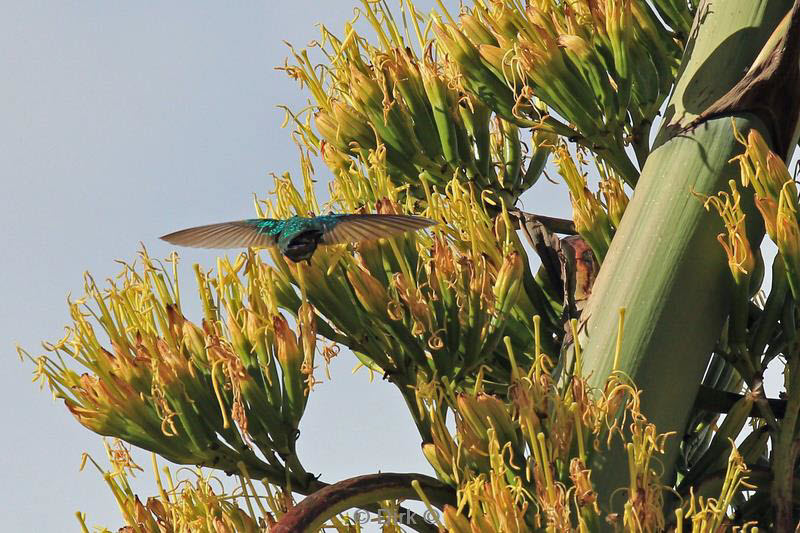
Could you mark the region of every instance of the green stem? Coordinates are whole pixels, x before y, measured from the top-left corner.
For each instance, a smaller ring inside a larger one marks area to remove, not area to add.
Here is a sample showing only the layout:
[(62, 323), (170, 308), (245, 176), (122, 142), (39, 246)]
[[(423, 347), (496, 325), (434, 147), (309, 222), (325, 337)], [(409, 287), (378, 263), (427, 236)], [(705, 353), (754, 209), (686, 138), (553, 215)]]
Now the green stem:
[(773, 261), (772, 272), (772, 283), (770, 293), (767, 299), (763, 312), (759, 318), (750, 345), (750, 353), (755, 357), (760, 357), (777, 326), (781, 315), (788, 285), (785, 270), (781, 256), (778, 254)]
[(749, 282), (749, 277), (739, 283), (734, 283), (731, 308), (729, 322), (729, 343), (734, 346), (739, 356), (748, 358), (748, 361), (752, 362), (746, 343), (747, 339), (747, 325), (750, 313)]
[[(675, 432), (682, 436), (704, 372), (731, 305), (730, 272), (727, 259), (715, 239), (723, 231), (719, 217), (706, 211), (694, 193), (709, 196), (727, 188), (727, 180), (738, 170), (728, 161), (742, 151), (733, 135), (731, 115), (735, 115), (737, 128), (745, 134), (754, 127), (764, 134), (770, 131), (759, 116), (741, 111), (683, 128), (737, 83), (790, 6), (784, 1), (759, 2), (731, 0), (699, 13), (668, 110), (661, 133), (644, 166), (635, 191), (595, 282), (593, 293), (584, 316), (588, 318), (580, 340), (584, 348), (584, 374), (599, 391), (613, 372), (619, 308), (627, 310), (617, 369), (628, 376), (642, 392), (641, 411), (660, 433)], [(608, 501), (612, 492), (628, 484), (627, 458), (621, 446), (614, 446), (609, 452), (595, 458), (590, 466), (600, 501)], [(750, 192), (744, 190), (741, 204), (746, 217), (749, 242), (755, 247), (761, 242), (764, 228)], [(664, 482), (670, 483), (674, 475), (680, 438), (671, 438), (662, 461)], [(798, 117), (786, 115), (777, 118), (795, 123)]]
[(397, 386), (406, 404), (420, 436), (423, 442), (432, 442), (431, 426), (418, 410), (415, 393), (415, 388), (406, 378), (400, 379), (390, 376), (390, 380)]
[[(773, 409), (773, 405), (767, 397), (764, 390), (763, 377), (763, 373), (759, 372), (755, 375), (755, 379), (748, 385), (754, 397), (754, 403), (761, 416), (765, 421), (770, 430), (775, 434), (779, 426), (775, 412)], [(786, 404), (783, 404), (784, 410), (782, 414), (785, 415)]]

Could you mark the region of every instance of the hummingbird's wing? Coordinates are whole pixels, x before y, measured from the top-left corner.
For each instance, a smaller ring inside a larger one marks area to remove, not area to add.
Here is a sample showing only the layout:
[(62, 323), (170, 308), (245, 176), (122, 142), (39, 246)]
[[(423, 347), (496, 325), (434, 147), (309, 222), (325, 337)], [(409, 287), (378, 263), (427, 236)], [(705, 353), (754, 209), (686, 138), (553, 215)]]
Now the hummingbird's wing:
[(436, 224), (436, 221), (422, 217), (407, 215), (361, 214), (350, 214), (346, 215), (335, 215), (331, 222), (325, 224), (325, 231), (321, 240), (321, 244), (335, 244), (374, 240), (380, 238), (397, 236), (410, 231), (415, 231)]
[(191, 247), (209, 248), (267, 247), (276, 245), (278, 236), (285, 221), (273, 219), (248, 219), (200, 226), (173, 232), (159, 238), (172, 244)]

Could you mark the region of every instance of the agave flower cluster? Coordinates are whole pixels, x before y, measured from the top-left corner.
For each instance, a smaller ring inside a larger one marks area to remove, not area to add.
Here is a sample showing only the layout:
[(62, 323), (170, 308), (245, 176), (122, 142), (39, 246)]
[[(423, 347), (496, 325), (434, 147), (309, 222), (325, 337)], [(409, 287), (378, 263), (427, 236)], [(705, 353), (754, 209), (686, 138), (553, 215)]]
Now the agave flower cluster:
[(761, 135), (755, 130), (751, 130), (746, 139), (737, 132), (738, 139), (745, 147), (745, 153), (736, 158), (740, 167), (742, 187), (752, 187), (756, 206), (761, 214), (768, 235), (778, 247), (782, 257), (792, 294), (797, 298), (800, 293), (800, 227), (798, 223), (798, 193), (795, 181), (790, 174), (783, 160), (769, 148)]
[[(457, 66), (447, 58), (439, 43), (430, 39), (430, 27), (420, 27), (420, 17), (411, 2), (405, 2), (404, 19), (411, 22), (401, 28), (383, 4), (363, 0), (363, 15), (377, 34), (380, 46), (373, 46), (348, 24), (341, 39), (323, 27), (323, 38), (317, 45), (328, 61), (322, 65), (314, 65), (307, 51), (294, 51), (295, 62), (284, 67), (287, 73), (309, 89), (314, 100), (310, 114), (295, 116), (300, 134), (314, 151), (318, 150), (335, 175), (346, 175), (353, 161), (367, 159), (367, 153), (380, 147), (386, 151), (386, 170), (395, 185), (407, 184), (418, 198), (422, 196), (422, 182), (443, 187), (455, 177), (495, 196), (510, 205), (539, 179), (554, 138), (551, 130), (543, 129), (526, 139), (513, 119), (513, 92), (502, 79), (492, 75), (481, 82), (465, 87)], [(478, 68), (481, 64), (476, 52), (472, 60)]]
[[(316, 337), (314, 309), (307, 305), (299, 308), (297, 335), (267, 295), (261, 292), (268, 272), (257, 273), (258, 264), (241, 256), (235, 265), (220, 259), (217, 276), (195, 269), (205, 316), (198, 324), (183, 317), (176, 276), (141, 252), (141, 271), (127, 264), (120, 278), (101, 291), (89, 275), (86, 279), (86, 297), (69, 303), (73, 322), (62, 341), (45, 347), (54, 355), (36, 358), (37, 374), (65, 404), (80, 423), (99, 434), (118, 437), (177, 463), (211, 466), (233, 474), (242, 464), (261, 477), (295, 481), (302, 489), (310, 480), (294, 454), (297, 427), (311, 389)], [(237, 276), (246, 267), (251, 277), (246, 287)], [(83, 366), (83, 373), (75, 372), (65, 359), (71, 359)]]
[[(666, 435), (658, 435), (639, 412), (639, 394), (634, 388), (615, 377), (600, 394), (592, 394), (584, 380), (574, 375), (560, 386), (552, 379), (552, 360), (538, 349), (535, 363), (527, 368), (519, 366), (511, 342), (505, 341), (512, 367), (512, 378), (505, 397), (484, 393), (479, 382), (473, 391), (456, 393), (434, 386), (419, 388), (418, 399), (432, 421), (434, 442), (423, 445), (423, 451), (441, 479), (450, 480), (460, 487), (458, 507), (445, 507), (445, 521), (449, 531), (521, 531), (540, 530), (565, 531), (574, 528), (593, 530), (606, 519), (636, 523), (641, 531), (663, 528), (662, 489), (653, 461), (662, 453)], [(605, 453), (612, 439), (623, 438), (623, 426), (627, 434), (631, 485), (623, 499), (627, 499), (624, 517), (608, 516), (602, 511), (586, 464), (594, 454)], [(456, 432), (452, 435), (445, 422), (446, 405), (455, 412)], [(614, 415), (623, 412), (622, 422), (614, 421)]]
[(614, 171), (601, 162), (596, 161), (596, 167), (601, 177), (600, 191), (593, 194), (589, 189), (584, 168), (586, 162), (582, 151), (578, 151), (574, 157), (562, 142), (555, 150), (555, 163), (569, 190), (576, 230), (590, 246), (598, 262), (602, 262), (629, 201), (621, 179)]
[[(505, 335), (527, 360), (533, 359), (534, 315), (544, 316), (541, 336), (543, 344), (554, 349), (563, 333), (559, 320), (560, 304), (548, 299), (542, 286), (531, 274), (527, 256), (507, 213), (492, 220), (486, 209), (464, 184), (454, 178), (441, 194), (435, 186), (426, 189), (426, 216), (443, 222), (429, 235), (409, 235), (401, 239), (357, 244), (351, 253), (345, 247), (327, 254), (316, 254), (308, 265), (289, 263), (277, 253), (272, 254), (278, 305), (294, 313), (301, 301), (298, 291), (326, 320), (317, 322), (320, 334), (351, 349), (365, 366), (380, 372), (403, 388), (434, 379), (469, 384), (482, 364), (491, 367), (491, 379), (507, 384), (510, 370), (502, 341)], [(389, 182), (379, 183), (370, 179), (377, 171), (360, 169), (351, 171), (346, 187), (338, 179), (332, 188), (333, 200), (349, 211), (359, 208), (351, 191), (370, 189), (384, 196), (376, 205), (378, 213), (398, 213), (401, 199), (412, 200)], [(276, 202), (268, 204), (266, 211), (278, 217), (314, 208), (313, 197), (305, 201), (290, 180), (278, 178)], [(288, 198), (295, 199), (290, 212)]]
[[(222, 482), (199, 469), (192, 472), (174, 472), (166, 466), (159, 470), (156, 455), (152, 454), (152, 467), (158, 490), (157, 495), (149, 497), (144, 502), (134, 493), (130, 481), (141, 468), (134, 462), (129, 450), (118, 440), (111, 444), (104, 442), (110, 469), (105, 471), (91, 456), (84, 455), (84, 466), (88, 460), (99, 470), (111, 491), (127, 525), (118, 531), (129, 533), (160, 533), (166, 531), (195, 531), (213, 533), (257, 533), (275, 523), (275, 517), (286, 511), (287, 501), (283, 492), (263, 482), (260, 494), (244, 468), (239, 475), (240, 488), (229, 495), (220, 490)], [(84, 532), (89, 531), (84, 514), (78, 512), (78, 519)]]
[[(497, 114), (519, 125), (542, 128), (579, 142), (601, 154), (629, 183), (635, 183), (638, 173), (624, 152), (624, 146), (631, 143), (641, 164), (646, 157), (649, 131), (654, 116), (670, 91), (691, 20), (689, 5), (685, 2), (624, 0), (560, 2), (540, 1), (528, 2), (524, 9), (512, 0), (479, 0), (456, 21), (448, 15), (449, 24), (436, 22), (436, 30), (441, 44), (459, 68), (464, 87), (478, 95), (490, 78), (512, 88), (513, 98), (502, 98), (504, 105), (490, 105)], [(500, 98), (484, 99), (493, 103)]]

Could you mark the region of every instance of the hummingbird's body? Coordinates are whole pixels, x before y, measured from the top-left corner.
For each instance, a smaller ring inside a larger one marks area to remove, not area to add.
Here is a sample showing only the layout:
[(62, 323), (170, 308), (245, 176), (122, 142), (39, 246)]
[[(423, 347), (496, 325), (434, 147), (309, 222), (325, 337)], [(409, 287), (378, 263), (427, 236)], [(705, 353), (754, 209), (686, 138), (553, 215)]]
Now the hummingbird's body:
[(340, 214), (329, 214), (309, 218), (296, 216), (286, 219), (250, 219), (196, 227), (175, 232), (161, 237), (165, 241), (178, 245), (208, 248), (264, 247), (277, 246), (281, 253), (294, 262), (309, 261), (319, 245), (336, 244), (372, 240), (383, 237), (396, 236), (408, 231), (414, 231), (435, 224), (435, 221), (426, 218), (407, 215), (391, 215), (369, 214), (360, 215)]

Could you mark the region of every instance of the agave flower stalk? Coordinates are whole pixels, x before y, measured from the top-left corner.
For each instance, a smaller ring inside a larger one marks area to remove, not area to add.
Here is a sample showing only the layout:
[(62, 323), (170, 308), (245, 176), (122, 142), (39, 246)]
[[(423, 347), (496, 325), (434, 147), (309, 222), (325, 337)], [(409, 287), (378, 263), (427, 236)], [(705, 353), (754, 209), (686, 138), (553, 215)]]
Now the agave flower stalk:
[[(730, 271), (724, 254), (709, 249), (722, 228), (713, 214), (706, 213), (691, 191), (708, 196), (717, 194), (729, 178), (727, 162), (741, 152), (728, 118), (710, 119), (680, 135), (673, 135), (682, 125), (670, 125), (676, 116), (684, 126), (691, 124), (692, 116), (725, 93), (738, 81), (733, 73), (722, 77), (708, 76), (704, 92), (688, 93), (689, 81), (717, 45), (739, 27), (760, 27), (759, 42), (764, 42), (785, 11), (775, 6), (773, 10), (753, 12), (749, 3), (730, 2), (725, 8), (696, 21), (698, 35), (691, 53), (687, 55), (671, 101), (675, 107), (665, 119), (669, 127), (662, 130), (645, 165), (635, 193), (627, 207), (593, 289), (585, 331), (584, 371), (593, 377), (589, 381), (596, 386), (615, 370), (623, 371), (647, 394), (642, 398), (643, 411), (660, 431), (684, 431), (691, 405), (730, 305), (729, 295)], [(625, 460), (622, 450), (608, 456), (606, 462), (592, 469), (601, 495), (626, 483), (619, 473)], [(763, 230), (751, 194), (745, 190), (740, 193), (747, 238), (753, 248), (760, 242)], [(613, 328), (619, 308), (626, 308), (625, 334), (622, 343), (618, 367), (610, 355), (618, 341)], [(757, 116), (734, 113), (739, 131), (757, 130), (764, 134), (764, 124)], [(726, 70), (736, 64), (749, 65), (754, 53), (746, 56), (725, 57)], [(665, 468), (672, 473), (678, 446), (668, 443)], [(780, 142), (783, 150), (794, 144), (785, 138)], [(774, 49), (772, 42), (764, 54)], [(703, 145), (702, 155), (696, 150)]]
[(772, 471), (773, 476), (771, 498), (773, 506), (776, 511), (776, 525), (785, 531), (794, 526), (795, 520), (793, 515), (794, 503), (794, 474), (797, 458), (796, 440), (798, 417), (800, 410), (800, 368), (800, 355), (795, 345), (789, 355), (785, 374), (786, 388), (789, 393), (786, 414), (780, 425), (780, 429), (774, 443)]

